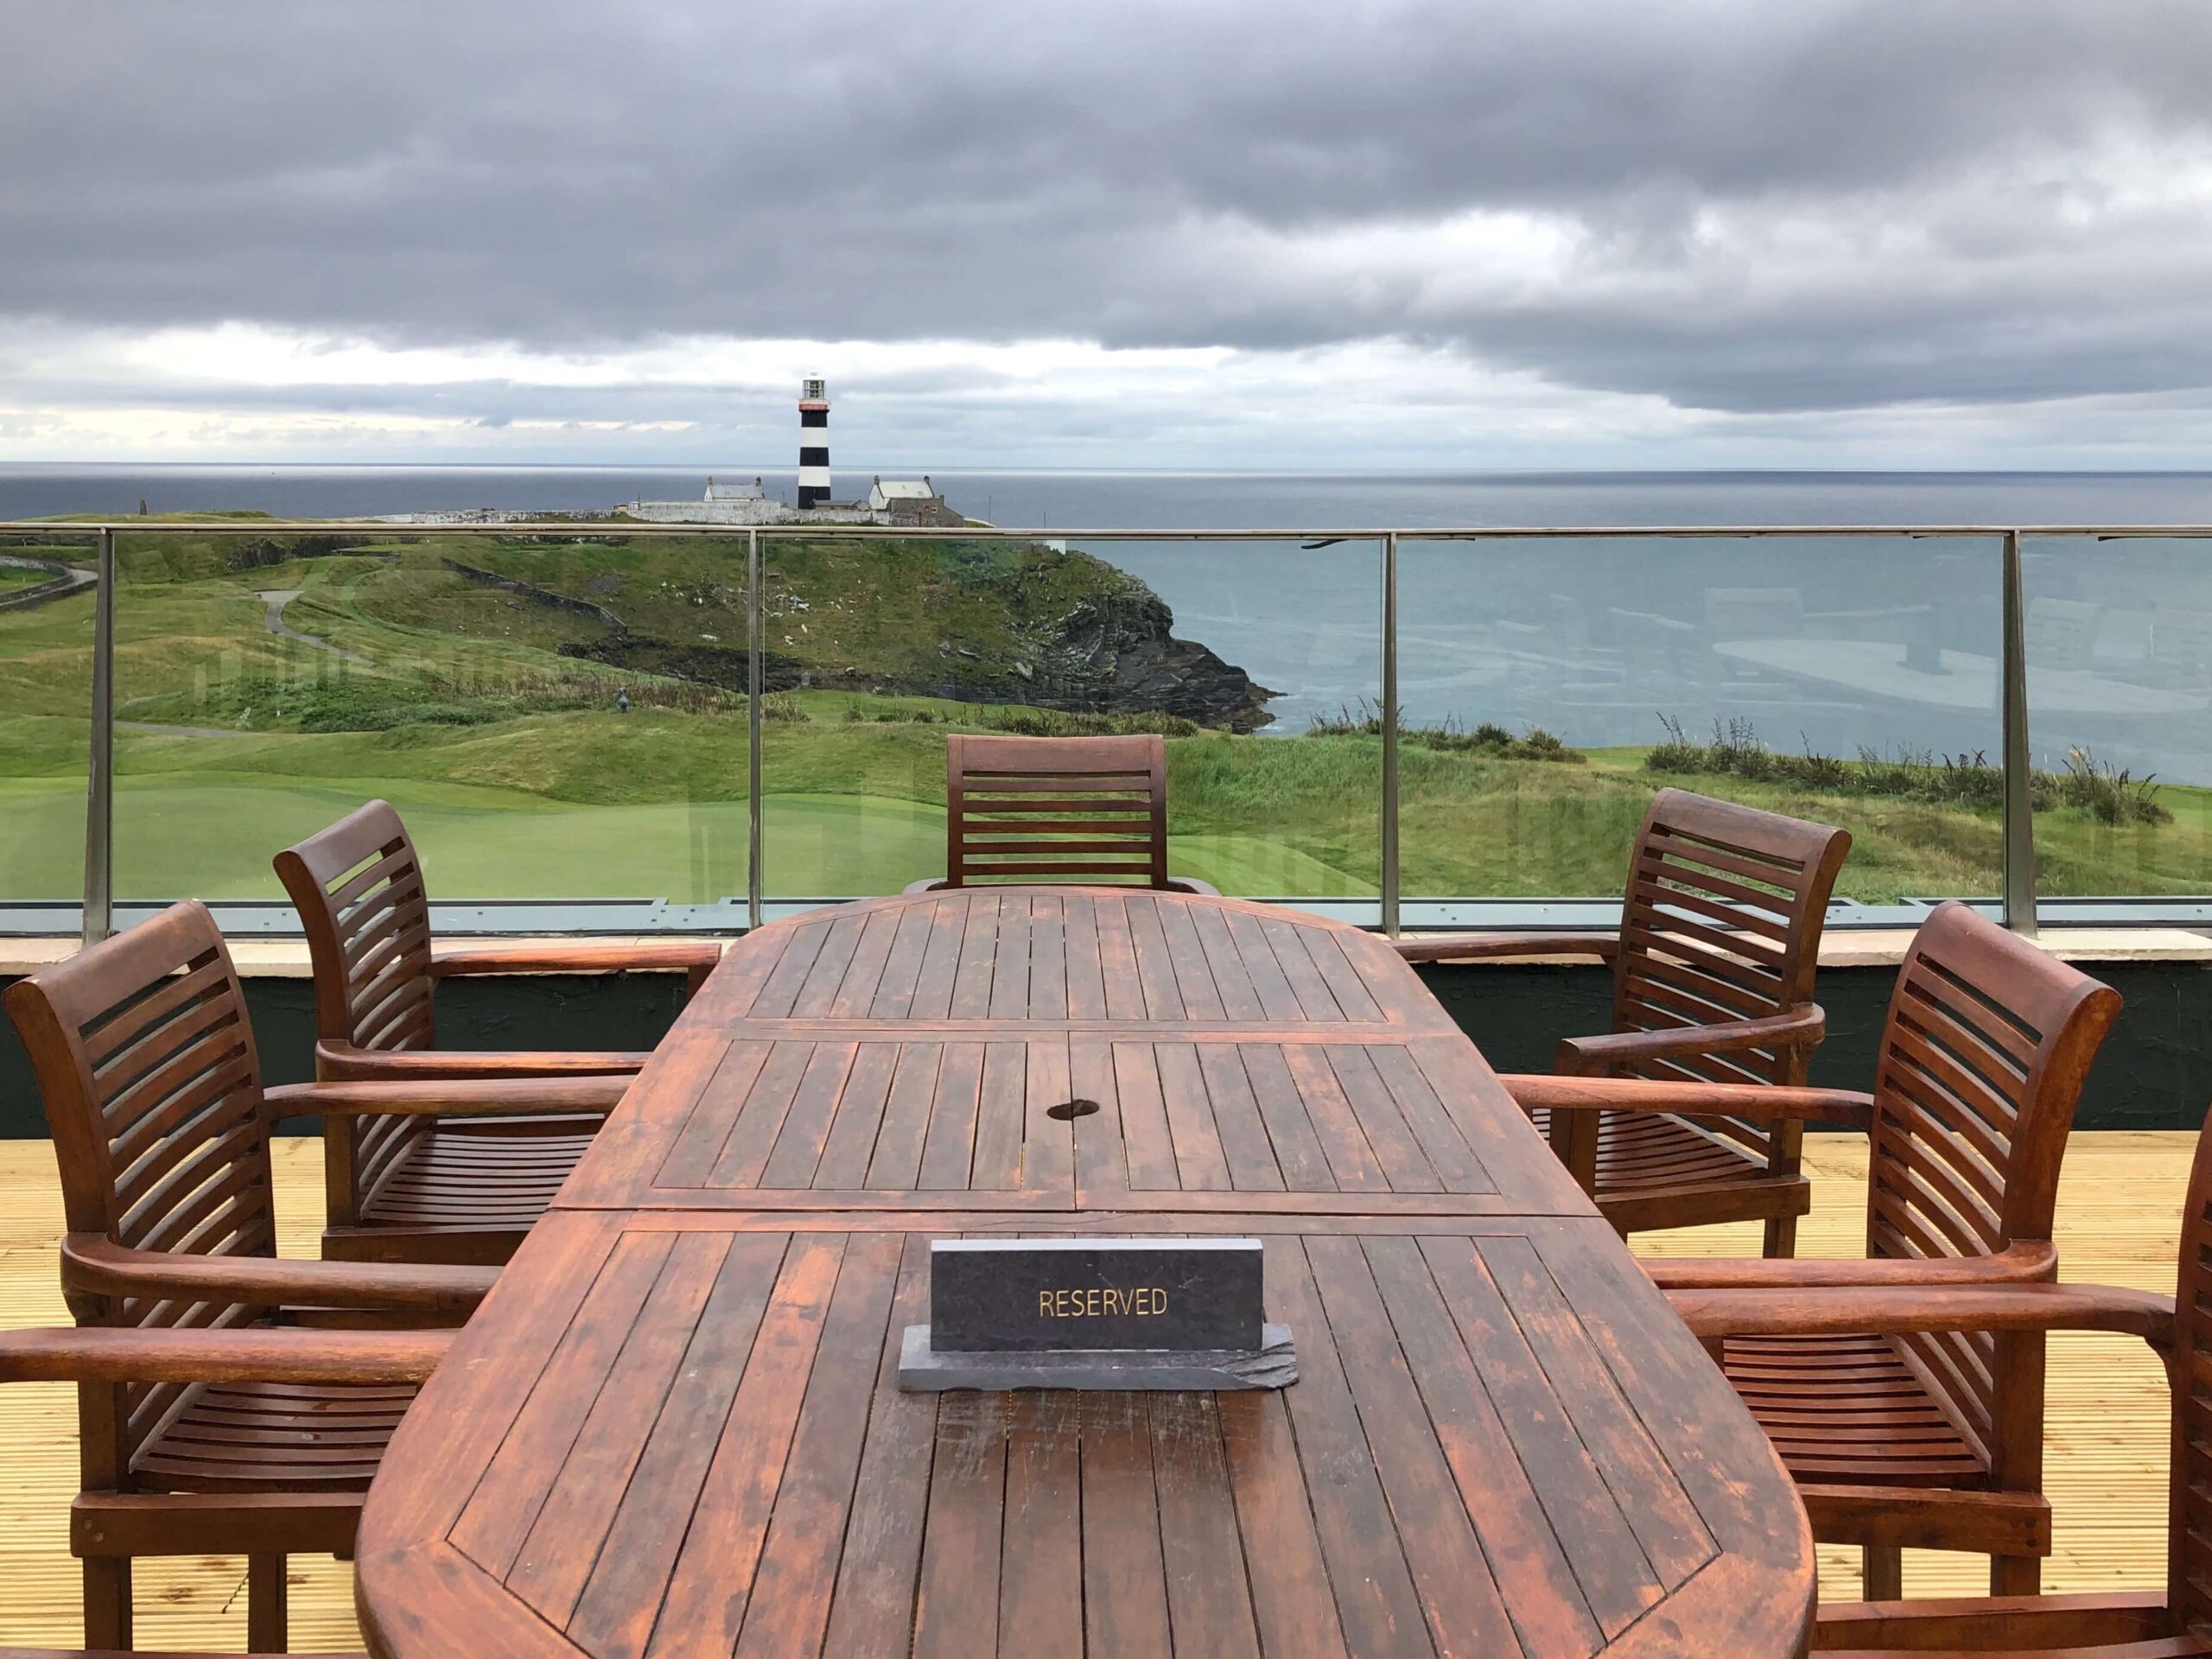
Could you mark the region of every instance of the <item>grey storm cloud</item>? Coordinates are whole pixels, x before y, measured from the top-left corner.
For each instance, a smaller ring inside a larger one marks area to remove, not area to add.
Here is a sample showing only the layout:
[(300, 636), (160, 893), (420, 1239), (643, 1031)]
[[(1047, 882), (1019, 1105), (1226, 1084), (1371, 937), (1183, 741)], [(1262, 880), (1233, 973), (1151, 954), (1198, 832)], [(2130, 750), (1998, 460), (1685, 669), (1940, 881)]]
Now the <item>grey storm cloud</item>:
[[(126, 330), (238, 320), (402, 345), (507, 341), (556, 353), (686, 334), (881, 340), (1071, 337), (1111, 345), (1300, 348), (1383, 337), (1430, 344), (1578, 388), (1652, 393), (1686, 406), (1751, 412), (2165, 392), (2212, 385), (2212, 232), (2173, 174), (2212, 162), (2212, 8), (2200, 0), (1710, 0), (1630, 3), (968, 3), (928, 10), (840, 0), (801, 6), (234, 3), (202, 6), (85, 2), (9, 7), (10, 85), (0, 111), (0, 317)], [(1548, 257), (1466, 253), (1452, 226), (1524, 224)]]

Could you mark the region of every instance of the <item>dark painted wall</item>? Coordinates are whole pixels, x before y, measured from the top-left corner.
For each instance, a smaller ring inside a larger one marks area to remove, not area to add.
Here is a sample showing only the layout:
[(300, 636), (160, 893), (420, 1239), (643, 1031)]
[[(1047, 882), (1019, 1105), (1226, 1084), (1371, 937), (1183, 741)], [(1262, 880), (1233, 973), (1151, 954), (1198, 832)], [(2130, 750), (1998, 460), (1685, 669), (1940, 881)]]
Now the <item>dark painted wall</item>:
[[(441, 1044), (458, 1048), (650, 1049), (671, 1024), (683, 1004), (683, 979), (671, 974), (613, 977), (549, 976), (517, 978), (457, 978), (442, 984), (436, 1000)], [(305, 979), (253, 978), (245, 982), (266, 1082), (275, 1084), (311, 1080), (315, 1020), (311, 983)], [(47, 1130), (27, 1059), (10, 1022), (0, 1020), (0, 1138), (43, 1137)]]
[[(2093, 1073), (2078, 1120), (2081, 1128), (2197, 1128), (2212, 1101), (2212, 963), (2098, 964), (2097, 974), (2122, 993), (2126, 1006)], [(667, 1028), (682, 1004), (681, 981), (672, 975), (614, 978), (557, 977), (451, 980), (438, 991), (442, 1042), (457, 1048), (649, 1048)], [(1609, 979), (1591, 967), (1437, 966), (1422, 968), (1423, 977), (1499, 1071), (1549, 1071), (1553, 1046), (1560, 1036), (1603, 1031), (1607, 1024)], [(1829, 1037), (1813, 1063), (1814, 1081), (1841, 1087), (1866, 1088), (1894, 973), (1891, 969), (1837, 969), (1820, 975), (1820, 999), (1829, 1014)], [(311, 988), (305, 980), (261, 978), (245, 982), (268, 1082), (303, 1081), (309, 1076), (314, 1025)], [(26, 1060), (11, 1027), (0, 1023), (0, 1139), (41, 1136), (46, 1129)]]
[[(2081, 1128), (2197, 1129), (2212, 1103), (2212, 963), (2095, 963), (2089, 969), (2123, 995), (2124, 1009), (2101, 1052), (2075, 1120)], [(1498, 1071), (1549, 1071), (1557, 1038), (1607, 1029), (1611, 982), (1602, 969), (1576, 967), (1443, 965), (1419, 971)], [(1868, 1089), (1895, 969), (1824, 969), (1818, 978), (1818, 999), (1828, 1015), (1828, 1037), (1814, 1058), (1810, 1077), (1815, 1084)]]

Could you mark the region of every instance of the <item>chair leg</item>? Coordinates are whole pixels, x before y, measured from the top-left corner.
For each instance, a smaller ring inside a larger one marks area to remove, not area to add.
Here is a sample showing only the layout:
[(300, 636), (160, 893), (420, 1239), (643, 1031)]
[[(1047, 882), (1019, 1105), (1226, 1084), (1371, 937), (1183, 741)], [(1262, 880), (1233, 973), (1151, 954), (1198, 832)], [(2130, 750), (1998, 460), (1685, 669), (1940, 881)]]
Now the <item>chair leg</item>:
[(87, 1557), (82, 1560), (84, 1630), (86, 1647), (96, 1649), (129, 1650), (132, 1646), (131, 1562), (128, 1557)]
[(250, 1653), (283, 1654), (289, 1651), (287, 1557), (281, 1554), (258, 1553), (248, 1556), (248, 1630), (247, 1649)]
[(1769, 1217), (1764, 1224), (1763, 1255), (1770, 1259), (1794, 1259), (1797, 1230), (1797, 1217)]
[(2042, 1561), (2040, 1557), (1993, 1556), (1991, 1560), (1991, 1593), (1994, 1596), (2033, 1596), (2041, 1592), (2040, 1572)]
[(1863, 1594), (1865, 1600), (1885, 1601), (1902, 1599), (1902, 1553), (1900, 1546), (1867, 1544), (1862, 1546)]
[(1585, 1192), (1594, 1198), (1597, 1192), (1597, 1163), (1602, 1113), (1565, 1110), (1553, 1114), (1550, 1137), (1553, 1151)]

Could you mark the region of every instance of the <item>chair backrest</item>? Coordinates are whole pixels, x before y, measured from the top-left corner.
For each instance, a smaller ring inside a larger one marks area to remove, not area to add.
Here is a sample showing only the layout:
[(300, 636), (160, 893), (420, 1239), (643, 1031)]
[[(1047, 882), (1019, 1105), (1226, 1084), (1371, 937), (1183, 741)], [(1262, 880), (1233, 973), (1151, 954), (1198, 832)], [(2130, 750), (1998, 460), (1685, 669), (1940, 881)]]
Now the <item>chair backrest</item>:
[[(1653, 799), (1636, 841), (1624, 896), (1620, 951), (1615, 963), (1614, 1030), (1657, 1031), (1772, 1016), (1812, 1001), (1820, 939), (1832, 889), (1852, 840), (1847, 830), (1668, 788)], [(1662, 1078), (1793, 1084), (1803, 1083), (1808, 1047), (1795, 1046), (1692, 1056), (1623, 1068), (1629, 1074)], [(1758, 1158), (1771, 1160), (1777, 1144), (1777, 1132), (1735, 1119), (1700, 1119), (1709, 1131), (1737, 1142)], [(1789, 1157), (1796, 1158), (1797, 1132), (1784, 1131)]]
[(313, 965), (319, 1037), (375, 1051), (424, 1049), (435, 1044), (429, 910), (419, 861), (403, 823), (389, 802), (372, 800), (321, 831), (276, 855), (275, 867), (302, 920)]
[[(137, 1249), (195, 1255), (272, 1255), (275, 1250), (275, 1217), (267, 1122), (257, 1055), (241, 987), (220, 932), (205, 906), (188, 901), (10, 988), (4, 1001), (33, 1063), (55, 1146), (68, 1228)], [(167, 1382), (84, 1386), (86, 1466), (120, 1479), (137, 1447), (164, 1418), (185, 1384)], [(79, 1322), (111, 1325), (218, 1327), (250, 1321), (258, 1310), (240, 1305), (71, 1295)]]
[[(2118, 993), (1960, 904), (1941, 905), (1918, 929), (1891, 999), (1877, 1065), (1870, 1147), (1867, 1255), (1890, 1258), (1959, 1258), (1994, 1254), (2016, 1243), (2050, 1239), (2063, 1155), (2081, 1090), (2094, 1058), (2121, 1004)], [(1908, 1360), (1990, 1456), (2000, 1393), (2018, 1378), (1994, 1363), (1996, 1340), (1985, 1332), (1900, 1338)]]
[(2202, 1478), (2203, 1448), (2212, 1445), (2212, 1116), (2200, 1130), (2181, 1221), (2175, 1306), (2175, 1344), (2166, 1360), (2174, 1390), (2171, 1464), (2169, 1605), (2177, 1629), (2200, 1634), (2212, 1630), (2212, 1581), (2202, 1564), (2212, 1560), (2212, 1484)]
[[(419, 860), (401, 818), (389, 802), (373, 799), (320, 832), (276, 855), (273, 864), (302, 918), (311, 954), (319, 1040), (377, 1051), (413, 1051), (434, 1047), (436, 1037), (429, 908)], [(346, 1137), (334, 1153), (347, 1174), (348, 1204), (372, 1192), (432, 1125), (429, 1117), (406, 1115), (361, 1115), (324, 1124), (325, 1137)], [(334, 1198), (333, 1221), (358, 1219), (350, 1212), (340, 1214)]]
[(947, 887), (960, 887), (982, 881), (1049, 883), (1136, 883), (1156, 888), (1168, 887), (1165, 747), (1159, 735), (1063, 738), (954, 735), (947, 738)]

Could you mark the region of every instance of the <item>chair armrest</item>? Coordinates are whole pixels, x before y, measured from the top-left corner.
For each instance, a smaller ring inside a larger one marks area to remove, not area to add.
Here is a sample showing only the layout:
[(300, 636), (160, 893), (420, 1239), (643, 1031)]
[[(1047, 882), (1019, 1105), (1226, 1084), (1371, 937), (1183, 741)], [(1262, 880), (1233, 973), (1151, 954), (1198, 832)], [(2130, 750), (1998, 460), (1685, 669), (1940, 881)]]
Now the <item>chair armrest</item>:
[(607, 1076), (626, 1077), (638, 1071), (652, 1056), (646, 1052), (370, 1050), (332, 1039), (321, 1039), (315, 1048), (318, 1078), (326, 1082), (431, 1080), (448, 1081)]
[(1808, 1004), (1783, 1014), (1759, 1018), (1650, 1031), (1630, 1031), (1562, 1039), (1556, 1049), (1555, 1070), (1563, 1076), (1602, 1077), (1618, 1065), (1719, 1053), (1816, 1046), (1825, 1036), (1825, 1012), (1816, 1004)]
[(79, 1327), (0, 1331), (0, 1381), (148, 1382), (420, 1382), (434, 1372), (450, 1344), (451, 1332), (413, 1331), (379, 1332), (243, 1329)]
[(1410, 963), (1560, 956), (1592, 957), (1611, 963), (1618, 957), (1619, 943), (1613, 936), (1583, 933), (1562, 933), (1515, 935), (1484, 933), (1475, 934), (1414, 936), (1390, 941), (1402, 958)]
[(632, 1078), (626, 1075), (538, 1079), (437, 1079), (315, 1083), (272, 1086), (264, 1090), (264, 1100), (274, 1116), (378, 1115), (505, 1116), (606, 1112), (619, 1103)]
[(1680, 1257), (1641, 1259), (1640, 1264), (1655, 1284), (1664, 1290), (1735, 1289), (1781, 1291), (1823, 1289), (1834, 1287), (1987, 1287), (2054, 1281), (2056, 1275), (2057, 1251), (2049, 1241), (2024, 1241), (1988, 1255), (1948, 1258), (1905, 1259), (1896, 1258), (1796, 1259)]
[(1696, 1335), (1707, 1338), (1735, 1335), (1903, 1334), (1914, 1332), (2094, 1331), (2138, 1336), (2158, 1346), (2171, 1346), (2175, 1331), (2172, 1299), (2142, 1291), (2094, 1285), (2020, 1284), (1983, 1287), (1835, 1286), (1808, 1294), (1745, 1289), (1679, 1290), (1669, 1293), (1669, 1301)]
[[(2114, 1659), (2187, 1649), (2172, 1637), (2165, 1585), (2152, 1589), (1984, 1598), (1922, 1598), (1890, 1602), (1829, 1603), (1818, 1608), (1812, 1651), (1886, 1655), (1934, 1649), (1944, 1654), (2039, 1654), (2051, 1659), (2095, 1654)], [(1841, 1488), (1822, 1483), (1816, 1501), (1828, 1501), (1838, 1491), (1862, 1492), (1872, 1507), (1895, 1506), (1902, 1490), (1892, 1486)], [(1983, 1492), (1980, 1499), (2027, 1497)]]
[(490, 1268), (287, 1260), (264, 1256), (175, 1254), (129, 1249), (98, 1234), (67, 1233), (60, 1240), (61, 1276), (64, 1288), (107, 1296), (419, 1312), (467, 1315), (498, 1281), (498, 1269)]
[(917, 880), (906, 885), (901, 890), (901, 896), (911, 896), (935, 891), (948, 890), (947, 878), (941, 876), (932, 876)]
[(563, 938), (499, 946), (469, 946), (434, 952), (429, 969), (434, 977), (484, 975), (663, 972), (704, 975), (720, 963), (722, 946), (715, 940), (672, 941), (582, 940)]
[(1221, 896), (1217, 887), (1200, 879), (1185, 876), (1170, 877), (1167, 885), (1168, 890), (1201, 896), (1217, 897)]
[(1499, 1078), (1523, 1109), (1645, 1111), (1710, 1116), (1729, 1116), (1760, 1122), (1814, 1120), (1839, 1122), (1865, 1130), (1872, 1128), (1873, 1097), (1862, 1092), (1821, 1088), (1506, 1073)]

